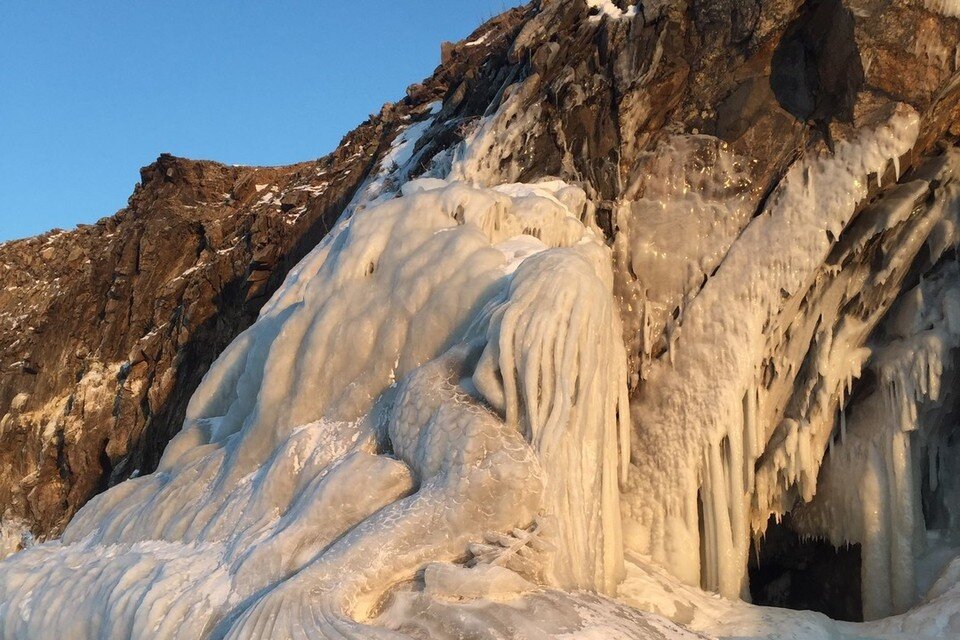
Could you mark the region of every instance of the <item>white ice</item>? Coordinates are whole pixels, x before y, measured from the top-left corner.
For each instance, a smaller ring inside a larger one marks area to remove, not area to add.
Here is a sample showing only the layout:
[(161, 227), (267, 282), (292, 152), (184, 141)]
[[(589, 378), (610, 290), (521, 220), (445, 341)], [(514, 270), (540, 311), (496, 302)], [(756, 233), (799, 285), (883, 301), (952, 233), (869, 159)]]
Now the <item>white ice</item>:
[(956, 17), (960, 17), (960, 1), (956, 0), (925, 0), (925, 3), (928, 8), (947, 16)]
[[(779, 312), (786, 299), (804, 294), (830, 249), (867, 192), (865, 177), (912, 147), (918, 131), (918, 116), (905, 107), (878, 131), (862, 131), (857, 139), (838, 144), (835, 155), (798, 161), (772, 195), (764, 212), (752, 220), (724, 257), (722, 264), (684, 311), (683, 322), (670, 357), (655, 362), (632, 412), (639, 435), (634, 441), (628, 484), (622, 501), (627, 549), (652, 557), (689, 584), (701, 584), (728, 597), (737, 597), (744, 587), (750, 536), (752, 496), (758, 491), (752, 471), (769, 435), (758, 428), (753, 395), (758, 387), (758, 373), (767, 350), (767, 325)], [(796, 476), (816, 477), (816, 462), (802, 447), (796, 451)], [(703, 510), (702, 532), (698, 513)]]
[(358, 207), (295, 269), (252, 327), (234, 341), (211, 368), (191, 401), (184, 429), (168, 446), (155, 474), (130, 480), (96, 497), (76, 515), (61, 539), (19, 553), (0, 570), (0, 629), (5, 638), (34, 638), (67, 631), (73, 637), (277, 637), (310, 627), (316, 634), (377, 635), (375, 628), (362, 626), (393, 586), (411, 579), (429, 562), (452, 562), (473, 551), (517, 577), (501, 583), (508, 592), (529, 580), (562, 587), (613, 591), (623, 572), (618, 498), (628, 444), (625, 356), (613, 297), (609, 251), (580, 220), (587, 209), (584, 191), (557, 181), (483, 188), (432, 180), (404, 190), (406, 195)]

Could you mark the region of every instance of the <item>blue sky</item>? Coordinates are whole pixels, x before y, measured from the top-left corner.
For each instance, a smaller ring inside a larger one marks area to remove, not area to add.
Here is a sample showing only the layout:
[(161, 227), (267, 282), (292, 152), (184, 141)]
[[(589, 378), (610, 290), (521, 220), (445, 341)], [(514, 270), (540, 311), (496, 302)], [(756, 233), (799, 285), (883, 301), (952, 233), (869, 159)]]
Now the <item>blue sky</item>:
[(14, 0), (4, 5), (0, 28), (0, 241), (95, 221), (122, 208), (138, 179), (138, 170), (162, 153), (240, 164), (285, 164), (319, 157), (332, 150), (343, 135), (386, 102), (403, 97), (406, 86), (429, 75), (439, 62), (440, 41), (462, 39), (484, 20), (519, 2), (512, 0), (315, 0), (258, 2), (234, 0), (140, 2), (129, 0), (83, 2)]

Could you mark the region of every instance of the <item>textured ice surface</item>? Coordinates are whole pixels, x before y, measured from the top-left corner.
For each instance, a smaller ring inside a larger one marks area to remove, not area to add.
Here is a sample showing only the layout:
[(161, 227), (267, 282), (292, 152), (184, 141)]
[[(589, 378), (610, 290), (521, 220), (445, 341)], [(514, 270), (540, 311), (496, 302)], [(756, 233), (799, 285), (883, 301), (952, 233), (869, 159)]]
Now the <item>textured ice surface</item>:
[(715, 270), (734, 241), (749, 221), (754, 211), (749, 196), (750, 183), (745, 170), (745, 161), (728, 150), (725, 143), (714, 137), (702, 135), (678, 136), (663, 141), (651, 155), (645, 169), (627, 189), (625, 198), (618, 205), (616, 215), (618, 230), (614, 246), (615, 263), (617, 268), (617, 294), (624, 309), (625, 339), (632, 372), (637, 372), (632, 387), (648, 375), (654, 357), (665, 349), (670, 355), (685, 308)]
[(932, 10), (947, 16), (960, 16), (960, 2), (957, 0), (925, 0), (926, 6)]
[(409, 186), (404, 196), (359, 208), (298, 266), (252, 327), (239, 337), (214, 364), (190, 403), (184, 430), (170, 443), (155, 474), (125, 482), (91, 501), (71, 522), (61, 540), (27, 550), (3, 567), (0, 582), (0, 618), (5, 637), (42, 637), (68, 628), (74, 637), (285, 637), (301, 633), (369, 637), (385, 631), (363, 626), (393, 586), (411, 580), (427, 564), (477, 556), (461, 589), (499, 574), (497, 592), (512, 593), (531, 581), (612, 592), (623, 573), (618, 499), (629, 435), (624, 351), (613, 299), (609, 251), (580, 220), (587, 207), (583, 191), (558, 181), (486, 189), (435, 180)]
[[(632, 412), (640, 437), (634, 439), (628, 485), (623, 497), (627, 548), (655, 559), (685, 581), (737, 598), (744, 582), (751, 523), (751, 507), (755, 493), (761, 509), (772, 500), (767, 492), (780, 490), (779, 481), (759, 486), (753, 470), (771, 434), (758, 431), (754, 396), (759, 386), (759, 371), (766, 355), (766, 328), (789, 298), (803, 295), (833, 244), (866, 194), (865, 176), (884, 169), (891, 159), (911, 149), (918, 131), (918, 115), (906, 108), (878, 131), (862, 131), (857, 139), (837, 145), (836, 154), (797, 162), (769, 199), (765, 212), (753, 219), (726, 254), (719, 268), (685, 309), (682, 327), (670, 356), (655, 362)], [(784, 460), (789, 467), (783, 491), (797, 482), (815, 481), (818, 463), (805, 453), (802, 435), (798, 450)], [(699, 510), (704, 513), (701, 533)]]
[(12, 554), (29, 545), (32, 539), (28, 526), (24, 523), (17, 519), (0, 519), (0, 559)]

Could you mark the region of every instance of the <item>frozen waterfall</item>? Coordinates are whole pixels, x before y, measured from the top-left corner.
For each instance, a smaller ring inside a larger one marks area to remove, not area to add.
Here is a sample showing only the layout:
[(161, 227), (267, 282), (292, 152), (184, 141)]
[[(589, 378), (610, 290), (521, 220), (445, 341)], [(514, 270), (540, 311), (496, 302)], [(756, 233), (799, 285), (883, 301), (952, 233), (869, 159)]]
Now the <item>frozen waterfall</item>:
[[(0, 582), (0, 626), (7, 637), (41, 637), (54, 628), (76, 637), (292, 637), (310, 627), (326, 637), (336, 633), (365, 637), (375, 632), (359, 624), (378, 612), (383, 595), (430, 563), (450, 562), (475, 553), (476, 565), (458, 580), (494, 580), (510, 593), (534, 582), (613, 593), (623, 574), (619, 495), (629, 444), (625, 354), (613, 293), (609, 252), (584, 222), (588, 203), (582, 190), (558, 181), (484, 188), (426, 179), (406, 186), (406, 195), (354, 211), (295, 271), (254, 324), (223, 353), (194, 395), (184, 430), (170, 443), (156, 473), (126, 482), (92, 500), (72, 521), (60, 541), (29, 549), (10, 562)], [(449, 584), (448, 570), (427, 571), (426, 580)]]
[[(168, 444), (156, 472), (120, 483), (86, 503), (58, 539), (31, 546), (0, 563), (0, 638), (431, 638), (435, 637), (696, 638), (701, 633), (752, 638), (924, 637), (960, 633), (957, 358), (960, 353), (960, 155), (953, 149), (899, 166), (918, 144), (923, 115), (904, 104), (891, 105), (883, 118), (796, 158), (754, 208), (744, 159), (714, 136), (670, 132), (646, 158), (655, 171), (605, 199), (588, 179), (530, 178), (517, 164), (542, 113), (526, 103), (536, 84), (507, 77), (491, 112), (463, 126), (463, 140), (441, 150), (424, 142), (440, 128), (443, 106), (436, 103), (398, 134), (328, 235), (294, 268), (255, 322), (224, 350), (192, 397), (182, 431)], [(792, 539), (857, 548), (863, 624), (835, 621), (818, 614), (750, 605), (750, 557), (789, 513)], [(591, 22), (636, 20), (638, 12), (591, 0)], [(930, 0), (927, 4), (949, 15), (956, 3)], [(609, 228), (598, 223), (601, 205), (611, 212)], [(882, 179), (891, 163), (896, 183)]]

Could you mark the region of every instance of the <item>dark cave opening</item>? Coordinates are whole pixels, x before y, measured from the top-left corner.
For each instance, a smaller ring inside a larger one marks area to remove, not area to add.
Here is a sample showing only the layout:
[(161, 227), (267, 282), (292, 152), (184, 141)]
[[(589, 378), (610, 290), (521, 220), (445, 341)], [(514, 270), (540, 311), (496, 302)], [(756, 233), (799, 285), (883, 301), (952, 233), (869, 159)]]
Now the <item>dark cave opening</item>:
[(759, 543), (752, 543), (748, 568), (751, 598), (754, 604), (792, 609), (817, 611), (837, 620), (863, 622), (863, 612), (861, 596), (861, 550), (859, 544), (837, 548), (825, 540), (803, 538), (793, 529), (789, 513), (778, 522), (771, 516), (765, 535)]

